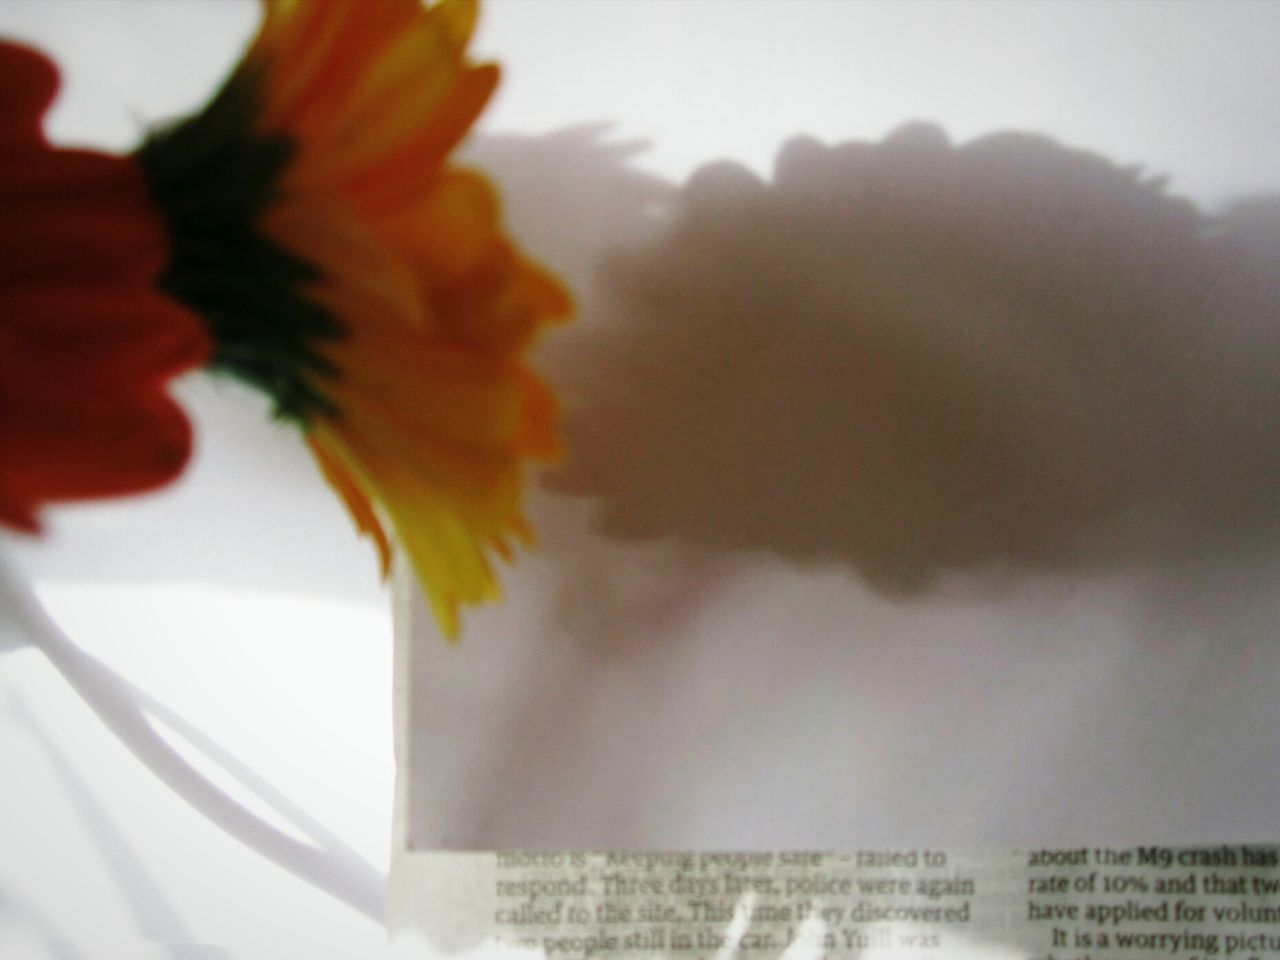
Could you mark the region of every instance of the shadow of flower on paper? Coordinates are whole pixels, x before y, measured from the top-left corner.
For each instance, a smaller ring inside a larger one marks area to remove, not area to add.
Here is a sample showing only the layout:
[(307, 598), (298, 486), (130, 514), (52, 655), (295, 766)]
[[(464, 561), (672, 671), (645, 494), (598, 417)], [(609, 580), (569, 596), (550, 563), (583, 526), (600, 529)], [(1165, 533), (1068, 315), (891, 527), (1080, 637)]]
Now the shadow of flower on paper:
[[(508, 204), (515, 233), (555, 221), (564, 249), (540, 246), (552, 267), (575, 279), (583, 314), (543, 358), (566, 401), (567, 460), (545, 476), (530, 504), (540, 548), (509, 578), (509, 604), (478, 614), (470, 640), (438, 655), (429, 629), (414, 632), (424, 659), (410, 681), (411, 846), (648, 848), (651, 844), (821, 846), (857, 827), (859, 842), (891, 842), (905, 823), (971, 831), (981, 821), (989, 842), (1094, 831), (1117, 836), (1176, 786), (1184, 825), (1209, 805), (1225, 775), (1243, 784), (1234, 802), (1213, 807), (1226, 823), (1265, 817), (1271, 790), (1256, 700), (1275, 672), (1274, 622), (1280, 361), (1276, 201), (1256, 197), (1215, 216), (1167, 193), (1157, 181), (1033, 134), (998, 134), (956, 147), (933, 127), (909, 126), (880, 143), (825, 147), (803, 137), (785, 146), (770, 184), (732, 163), (706, 166), (680, 189), (634, 190), (636, 172), (588, 138), (516, 145), (493, 165), (541, 156)], [(1072, 791), (1084, 764), (1133, 802), (1104, 813)], [(610, 216), (586, 222), (565, 202), (581, 190), (611, 201)], [(791, 792), (795, 783), (823, 784), (810, 795)], [(1141, 776), (1124, 761), (1141, 752)]]
[(704, 555), (767, 551), (795, 564), (848, 564), (881, 591), (910, 596), (956, 568), (1085, 568), (1272, 548), (1280, 514), (1280, 202), (1263, 197), (1212, 218), (1136, 171), (1031, 134), (1003, 133), (956, 146), (936, 126), (906, 125), (883, 141), (825, 147), (801, 137), (783, 147), (770, 185), (729, 162), (701, 168), (675, 199), (664, 227), (648, 245), (612, 257), (607, 282), (619, 321), (584, 325), (563, 376), (583, 403), (568, 416), (570, 463), (549, 482), (556, 491), (595, 499), (599, 528), (616, 541), (673, 541)]

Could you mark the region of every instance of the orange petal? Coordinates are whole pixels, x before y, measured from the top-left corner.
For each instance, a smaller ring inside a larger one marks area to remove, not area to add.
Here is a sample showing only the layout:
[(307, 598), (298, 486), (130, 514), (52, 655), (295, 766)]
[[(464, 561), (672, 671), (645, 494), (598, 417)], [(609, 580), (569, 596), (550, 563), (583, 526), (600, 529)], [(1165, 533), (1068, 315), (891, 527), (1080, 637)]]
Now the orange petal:
[(439, 326), (450, 337), (499, 354), (512, 355), (526, 350), (540, 326), (566, 315), (571, 305), (567, 295), (540, 270), (520, 260), (508, 244), (502, 243), (491, 250), (484, 265), (460, 279), (436, 290), (433, 299)]
[(451, 505), (414, 467), (395, 455), (385, 453), (356, 433), (336, 431), (331, 423), (316, 428), (324, 444), (343, 451), (344, 458), (360, 463), (374, 496), (390, 517), (403, 547), (448, 640), (457, 640), (459, 604), (475, 604), (498, 598), (498, 591), (491, 565), (484, 555), (484, 545), (497, 539), (501, 534), (477, 529), (472, 518), (459, 517)]
[(439, 178), (433, 189), (415, 204), (378, 219), (373, 223), (378, 236), (403, 256), (417, 275), (424, 275), (437, 285), (457, 279), (482, 267), (498, 241), (500, 209), (495, 192), (486, 177), (472, 171), (453, 170)]
[(307, 443), (326, 481), (332, 486), (348, 509), (360, 533), (373, 539), (378, 552), (381, 573), (385, 580), (389, 575), (391, 560), (391, 547), (390, 542), (369, 498), (365, 494), (361, 484), (335, 451), (328, 448), (314, 435), (308, 435)]
[(363, 74), (370, 70), (396, 38), (422, 14), (415, 0), (381, 0), (375, 3), (358, 3), (347, 0), (326, 0), (322, 2), (296, 2), (269, 0), (262, 29), (246, 60), (250, 69), (269, 71), (270, 76), (262, 88), (266, 101), (261, 119), (264, 130), (286, 129), (301, 135), (324, 136), (333, 116), (360, 86)]
[[(352, 165), (350, 157), (341, 157), (341, 167), (336, 164), (330, 172), (341, 191), (356, 208), (370, 215), (382, 210), (396, 209), (415, 203), (424, 187), (432, 183), (431, 171), (442, 168), (449, 153), (456, 148), (490, 99), (499, 81), (499, 70), (494, 64), (465, 69), (456, 77), (452, 87), (430, 116), (421, 118), (416, 130), (388, 143), (376, 156), (369, 156), (358, 166)], [(325, 164), (324, 158), (316, 157), (315, 166)]]

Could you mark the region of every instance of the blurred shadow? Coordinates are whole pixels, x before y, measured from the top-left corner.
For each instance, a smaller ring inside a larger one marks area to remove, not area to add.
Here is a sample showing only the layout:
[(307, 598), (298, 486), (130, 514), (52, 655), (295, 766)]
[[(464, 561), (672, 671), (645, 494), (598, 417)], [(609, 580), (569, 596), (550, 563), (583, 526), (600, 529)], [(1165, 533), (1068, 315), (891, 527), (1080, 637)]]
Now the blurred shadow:
[[(116, 882), (114, 890), (127, 905), (142, 939), (153, 942), (173, 957), (207, 957), (211, 960), (227, 956), (227, 952), (219, 947), (194, 943), (190, 932), (160, 883), (154, 878), (81, 777), (31, 714), (19, 696), (11, 693), (4, 705), (8, 714), (42, 749), (54, 775), (62, 787), (64, 794), (78, 814), (105, 865)], [(58, 948), (73, 950), (68, 941)]]
[[(770, 184), (733, 164), (710, 164), (679, 190), (652, 183), (589, 137), (511, 141), (485, 161), (508, 190), (509, 217), (539, 255), (576, 281), (582, 316), (549, 344), (545, 366), (565, 399), (568, 455), (529, 498), (540, 549), (502, 577), (509, 603), (473, 613), (461, 648), (444, 651), (419, 598), (412, 610), (408, 837), (411, 848), (649, 848), (739, 823), (729, 845), (772, 835), (765, 819), (792, 780), (826, 785), (803, 821), (802, 846), (849, 830), (890, 837), (902, 821), (941, 822), (928, 785), (969, 798), (949, 814), (959, 826), (990, 806), (994, 781), (1014, 789), (1002, 807), (1023, 826), (1087, 822), (1086, 806), (1034, 810), (1023, 778), (1029, 757), (1089, 755), (1134, 783), (1125, 797), (1164, 796), (1183, 770), (1234, 770), (1231, 746), (1260, 743), (1234, 691), (1271, 677), (1269, 616), (1276, 541), (1280, 202), (1253, 197), (1215, 216), (1167, 193), (1160, 182), (1038, 136), (1005, 133), (955, 147), (935, 127), (909, 126), (877, 144), (787, 143)], [(1256, 817), (1270, 794), (1260, 772), (1231, 812)], [(605, 216), (575, 207), (578, 191), (610, 205)], [(1221, 685), (1217, 699), (1187, 687), (1202, 675)], [(534, 242), (547, 223), (561, 233), (556, 246)], [(1140, 778), (1116, 760), (1147, 756)], [(799, 729), (821, 730), (811, 751)], [(1160, 657), (1142, 648), (1157, 633)]]
[(567, 420), (571, 461), (549, 482), (554, 490), (595, 500), (598, 528), (615, 541), (673, 541), (697, 555), (769, 552), (795, 564), (848, 564), (881, 590), (909, 594), (927, 587), (947, 568), (1085, 568), (1273, 548), (1280, 489), (1280, 198), (1256, 198), (1214, 217), (1165, 192), (1161, 181), (1033, 134), (1001, 133), (956, 146), (937, 127), (915, 123), (874, 144), (792, 140), (781, 150), (771, 185), (731, 162), (704, 166), (674, 198), (659, 234), (645, 245), (611, 257), (607, 286), (613, 322), (584, 324), (557, 370), (579, 402)]
[[(0, 556), (0, 603), (9, 610), (9, 618), (29, 644), (40, 650), (85, 704), (132, 755), (173, 792), (213, 824), (270, 861), (377, 922), (382, 922), (386, 878), (344, 843), (271, 786), (268, 782), (176, 713), (123, 679), (106, 665), (74, 644), (43, 608), (28, 582)], [(293, 836), (259, 816), (205, 775), (159, 733), (161, 728), (186, 740), (187, 744), (222, 769), (301, 831), (305, 839)], [(129, 876), (130, 888), (139, 887), (145, 896), (134, 906), (141, 919), (154, 925), (164, 919), (163, 901), (147, 895), (145, 878)], [(118, 872), (132, 868), (131, 853), (120, 847), (102, 824), (96, 824), (105, 852)]]
[(24, 901), (20, 896), (0, 888), (0, 931), (6, 926), (12, 924), (42, 943), (56, 960), (84, 960), (85, 955), (74, 943), (59, 935), (56, 925), (45, 916), (34, 906)]
[[(503, 184), (533, 154), (508, 202), (517, 230), (555, 223), (564, 257), (529, 233), (530, 248), (579, 283), (580, 320), (556, 336), (545, 366), (565, 399), (568, 455), (530, 497), (540, 550), (503, 575), (509, 603), (472, 614), (462, 648), (444, 651), (419, 599), (412, 610), (408, 837), (411, 848), (651, 848), (672, 843), (749, 845), (767, 836), (817, 846), (848, 833), (893, 838), (907, 820), (965, 830), (982, 821), (993, 837), (1071, 835), (1082, 822), (1126, 833), (1125, 819), (1178, 789), (1186, 824), (1220, 809), (1223, 823), (1266, 817), (1265, 726), (1255, 707), (1270, 676), (1280, 454), (1276, 449), (1280, 360), (1280, 201), (1261, 196), (1213, 214), (1168, 194), (1159, 181), (1036, 135), (1006, 133), (955, 146), (935, 127), (910, 125), (877, 144), (787, 143), (770, 184), (733, 163), (709, 164), (679, 190), (639, 185), (631, 167), (584, 137), (553, 150), (522, 140), (489, 162)], [(1095, 822), (1093, 803), (1070, 801), (1086, 754), (1127, 801)], [(1216, 805), (1218, 777), (1257, 768), (1232, 804)], [(613, 206), (591, 219), (574, 203), (580, 186)], [(1040, 762), (1067, 772), (1043, 790), (1026, 779)], [(820, 800), (785, 796), (791, 784), (811, 782)], [(1000, 817), (981, 820), (1002, 788)], [(962, 797), (940, 813), (936, 795)], [(770, 817), (801, 830), (774, 832)]]

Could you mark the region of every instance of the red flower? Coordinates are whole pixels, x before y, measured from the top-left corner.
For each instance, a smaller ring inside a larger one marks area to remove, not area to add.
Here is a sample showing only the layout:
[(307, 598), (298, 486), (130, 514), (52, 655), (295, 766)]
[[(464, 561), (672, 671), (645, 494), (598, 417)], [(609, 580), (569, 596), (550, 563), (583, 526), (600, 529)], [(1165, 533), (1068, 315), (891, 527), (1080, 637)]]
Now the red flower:
[(46, 502), (112, 496), (148, 490), (169, 482), (182, 470), (190, 454), (191, 430), (185, 416), (164, 390), (169, 379), (204, 362), (211, 347), (200, 318), (157, 291), (154, 282), (169, 255), (166, 231), (135, 160), (90, 151), (52, 148), (43, 134), (40, 123), (57, 90), (58, 74), (52, 62), (33, 50), (0, 41), (0, 523), (37, 532), (36, 512)]

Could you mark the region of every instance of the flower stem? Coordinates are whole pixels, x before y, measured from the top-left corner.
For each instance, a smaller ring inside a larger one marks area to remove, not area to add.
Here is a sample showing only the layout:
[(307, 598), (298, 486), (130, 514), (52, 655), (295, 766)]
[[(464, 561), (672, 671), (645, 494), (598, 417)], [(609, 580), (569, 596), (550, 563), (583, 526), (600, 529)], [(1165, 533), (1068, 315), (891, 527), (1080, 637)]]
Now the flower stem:
[(13, 647), (13, 639), (24, 637), (43, 653), (88, 706), (129, 751), (178, 796), (223, 831), (277, 865), (381, 924), (383, 920), (385, 878), (368, 862), (324, 831), (313, 829), (309, 832), (321, 834), (322, 846), (303, 843), (256, 816), (194, 768), (156, 732), (140, 705), (138, 695), (122, 677), (75, 645), (51, 618), (26, 580), (0, 550), (0, 651)]

